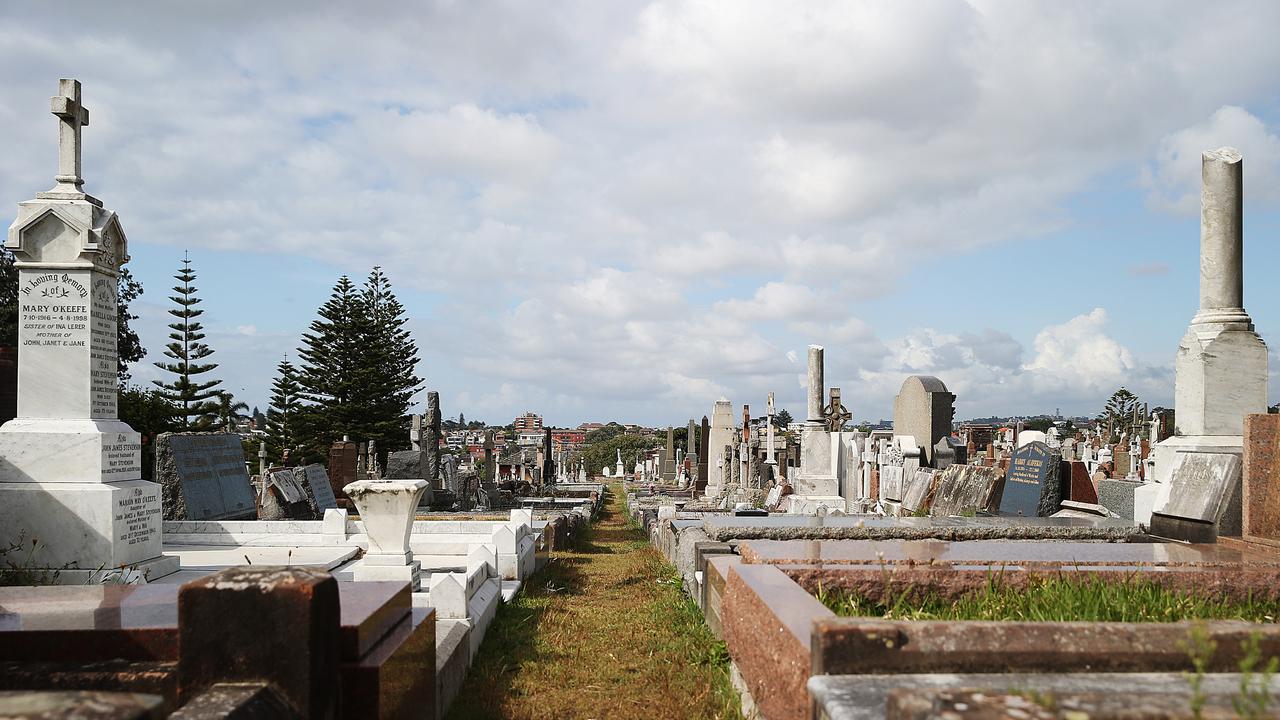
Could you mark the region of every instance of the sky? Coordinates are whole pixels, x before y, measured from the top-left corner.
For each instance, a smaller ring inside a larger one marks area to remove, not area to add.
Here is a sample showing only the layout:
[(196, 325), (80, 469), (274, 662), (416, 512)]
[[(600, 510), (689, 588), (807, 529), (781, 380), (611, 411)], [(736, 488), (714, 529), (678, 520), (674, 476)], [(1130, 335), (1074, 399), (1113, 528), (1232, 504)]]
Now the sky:
[(381, 265), (410, 314), (425, 388), (440, 390), (443, 414), (504, 424), (527, 409), (558, 426), (610, 421), (682, 425), (724, 396), (761, 414), (768, 391), (798, 419), (804, 416), (806, 347), (824, 345), (827, 377), (857, 419), (891, 418), (893, 397), (908, 374), (936, 375), (957, 395), (957, 416), (1095, 414), (1121, 384), (1155, 407), (1172, 405), (1174, 353), (1197, 307), (1200, 151), (1227, 145), (1239, 147), (1245, 160), (1245, 304), (1265, 341), (1280, 321), (1277, 233), (1280, 227), (1280, 2), (802, 2), (432, 2), (387, 4), (303, 2), (77, 2), (0, 4), (0, 222), (11, 223), (18, 203), (53, 185), (58, 127), (47, 105), (60, 77), (81, 79), (91, 122), (84, 132), (84, 188), (119, 214), (144, 294), (132, 307), (147, 356), (132, 372), (137, 382), (159, 379), (172, 274), (190, 253), (219, 377), (237, 397), (265, 408), (275, 365), (289, 356), (341, 274), (360, 280)]

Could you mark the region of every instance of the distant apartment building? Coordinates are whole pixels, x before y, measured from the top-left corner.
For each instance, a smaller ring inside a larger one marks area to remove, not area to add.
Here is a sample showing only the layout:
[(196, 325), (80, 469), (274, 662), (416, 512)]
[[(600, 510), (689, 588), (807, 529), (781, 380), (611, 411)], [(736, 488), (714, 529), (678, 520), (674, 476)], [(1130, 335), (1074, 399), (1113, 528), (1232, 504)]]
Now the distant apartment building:
[(561, 429), (557, 430), (550, 430), (554, 450), (560, 452), (566, 452), (580, 449), (585, 443), (585, 438), (586, 432), (581, 429)]
[(527, 412), (515, 418), (513, 422), (514, 430), (518, 437), (527, 432), (534, 432), (541, 433), (543, 429), (543, 417), (531, 412)]

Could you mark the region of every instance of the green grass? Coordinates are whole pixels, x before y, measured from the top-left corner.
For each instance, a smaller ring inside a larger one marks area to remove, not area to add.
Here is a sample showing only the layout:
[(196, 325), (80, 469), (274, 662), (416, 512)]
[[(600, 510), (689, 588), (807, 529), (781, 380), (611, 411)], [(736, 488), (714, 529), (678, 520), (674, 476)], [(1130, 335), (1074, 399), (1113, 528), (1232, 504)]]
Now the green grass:
[(1274, 623), (1280, 615), (1280, 601), (1247, 599), (1236, 601), (1168, 590), (1150, 581), (1131, 576), (1119, 582), (1097, 578), (1069, 578), (1061, 576), (1031, 577), (1025, 587), (1014, 587), (1004, 583), (1001, 575), (992, 575), (982, 590), (958, 599), (947, 599), (917, 592), (913, 588), (889, 589), (882, 598), (873, 600), (842, 590), (819, 590), (817, 598), (838, 615), (911, 620), (976, 620), (1041, 622), (1056, 621), (1173, 622), (1187, 620), (1242, 620), (1259, 623)]
[(684, 593), (677, 572), (653, 548), (640, 528), (626, 516), (618, 486), (611, 488), (600, 518), (571, 550), (555, 553), (548, 565), (531, 576), (513, 602), (500, 608), (448, 716), (453, 720), (481, 718), (741, 718), (738, 696), (729, 682), (727, 650), (710, 632), (695, 604)]

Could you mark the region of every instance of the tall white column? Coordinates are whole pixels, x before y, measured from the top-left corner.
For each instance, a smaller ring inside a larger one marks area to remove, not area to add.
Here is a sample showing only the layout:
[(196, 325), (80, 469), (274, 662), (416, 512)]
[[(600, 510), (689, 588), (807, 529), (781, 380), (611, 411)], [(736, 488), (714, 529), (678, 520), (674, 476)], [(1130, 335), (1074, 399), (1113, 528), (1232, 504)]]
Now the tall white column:
[(807, 422), (822, 424), (823, 397), (824, 391), (824, 347), (816, 345), (810, 345), (808, 349), (808, 393)]

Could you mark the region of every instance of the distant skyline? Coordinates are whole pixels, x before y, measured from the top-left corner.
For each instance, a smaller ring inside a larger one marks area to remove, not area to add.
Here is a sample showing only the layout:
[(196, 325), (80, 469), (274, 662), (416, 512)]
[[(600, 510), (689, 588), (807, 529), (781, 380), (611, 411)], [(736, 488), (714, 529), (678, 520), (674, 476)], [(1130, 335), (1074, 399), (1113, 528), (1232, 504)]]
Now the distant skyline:
[[(759, 415), (771, 390), (796, 419), (804, 419), (805, 347), (825, 345), (827, 384), (840, 387), (854, 418), (891, 418), (893, 397), (907, 374), (937, 375), (957, 397), (957, 418), (1052, 413), (1093, 416), (1121, 384), (1152, 405), (1172, 406), (1174, 353), (1197, 304), (1200, 151), (1233, 144), (1245, 162), (1245, 304), (1265, 341), (1280, 320), (1280, 203), (1279, 3), (853, 2), (432, 3), (421, 7), (229, 0), (211, 5), (68, 3), (0, 7), (0, 129), (4, 144), (0, 220), (11, 223), (18, 203), (53, 185), (58, 127), (48, 107), (61, 76), (81, 79), (91, 122), (84, 132), (84, 188), (120, 214), (143, 295), (133, 307), (147, 356), (132, 372), (139, 384), (159, 377), (173, 274), (189, 251), (219, 378), (237, 397), (264, 410), (275, 365), (288, 355), (342, 273), (360, 283), (375, 264), (384, 268), (411, 317), (427, 388), (441, 391), (443, 413), (505, 424), (530, 409), (558, 427), (613, 420), (665, 427), (707, 414), (721, 395)], [(1272, 352), (1271, 403), (1280, 388)]]

